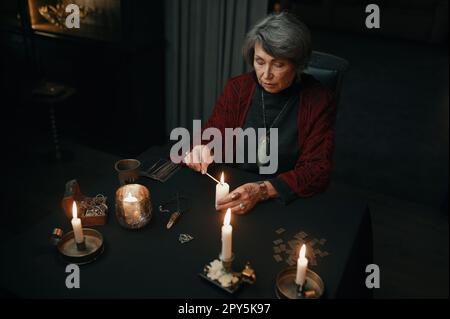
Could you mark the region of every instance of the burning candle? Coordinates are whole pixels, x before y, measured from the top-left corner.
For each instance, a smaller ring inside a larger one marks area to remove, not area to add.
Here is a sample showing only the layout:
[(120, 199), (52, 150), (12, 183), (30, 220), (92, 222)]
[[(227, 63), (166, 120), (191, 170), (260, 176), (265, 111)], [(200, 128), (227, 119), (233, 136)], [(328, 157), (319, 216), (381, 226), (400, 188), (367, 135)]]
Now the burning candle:
[(222, 247), (221, 258), (223, 261), (227, 261), (231, 259), (232, 255), (232, 227), (230, 224), (231, 214), (231, 210), (229, 207), (226, 212), (223, 225), (221, 231)]
[(297, 270), (296, 277), (295, 281), (297, 285), (303, 285), (305, 281), (306, 274), (308, 262), (308, 260), (305, 256), (306, 252), (306, 248), (305, 244), (303, 244), (300, 250), (299, 257), (297, 261)]
[(220, 183), (217, 183), (216, 188), (216, 192), (215, 205), (216, 209), (218, 205), (217, 202), (221, 199), (229, 194), (229, 186), (228, 184), (224, 182), (224, 173), (222, 172), (220, 180)]
[(136, 222), (140, 218), (140, 214), (138, 209), (139, 207), (138, 203), (138, 199), (134, 196), (128, 191), (124, 199), (123, 200), (123, 205), (125, 218), (128, 223), (132, 224)]
[(73, 217), (71, 221), (71, 222), (73, 229), (75, 240), (77, 244), (80, 244), (84, 242), (84, 236), (82, 228), (81, 219), (77, 217), (77, 208), (76, 201), (74, 201), (73, 204), (72, 209), (72, 213)]

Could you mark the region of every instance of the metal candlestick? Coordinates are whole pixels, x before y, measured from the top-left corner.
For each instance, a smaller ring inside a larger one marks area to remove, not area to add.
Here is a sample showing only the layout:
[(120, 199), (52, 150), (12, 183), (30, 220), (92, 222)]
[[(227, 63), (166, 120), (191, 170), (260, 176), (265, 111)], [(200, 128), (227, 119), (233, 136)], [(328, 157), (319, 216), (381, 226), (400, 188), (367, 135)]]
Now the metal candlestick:
[(226, 260), (222, 259), (222, 255), (220, 253), (219, 257), (220, 261), (221, 261), (224, 268), (226, 272), (230, 273), (234, 272), (232, 270), (232, 266), (234, 259), (234, 253), (232, 253), (232, 256), (228, 259)]

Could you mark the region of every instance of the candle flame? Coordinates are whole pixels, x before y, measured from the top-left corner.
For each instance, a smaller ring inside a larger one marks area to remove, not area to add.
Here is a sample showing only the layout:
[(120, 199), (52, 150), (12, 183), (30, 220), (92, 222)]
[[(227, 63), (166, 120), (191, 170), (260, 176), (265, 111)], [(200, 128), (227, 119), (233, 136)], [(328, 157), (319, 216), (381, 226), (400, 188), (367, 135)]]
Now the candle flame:
[(224, 184), (224, 173), (222, 172), (220, 179), (220, 183), (223, 184)]
[(77, 217), (77, 207), (76, 202), (74, 199), (72, 207), (72, 211), (73, 219), (76, 219)]
[(230, 225), (231, 214), (231, 210), (232, 209), (228, 208), (225, 215), (224, 220), (224, 225)]
[(303, 244), (300, 250), (299, 257), (299, 259), (305, 259), (306, 252), (306, 248), (305, 244)]

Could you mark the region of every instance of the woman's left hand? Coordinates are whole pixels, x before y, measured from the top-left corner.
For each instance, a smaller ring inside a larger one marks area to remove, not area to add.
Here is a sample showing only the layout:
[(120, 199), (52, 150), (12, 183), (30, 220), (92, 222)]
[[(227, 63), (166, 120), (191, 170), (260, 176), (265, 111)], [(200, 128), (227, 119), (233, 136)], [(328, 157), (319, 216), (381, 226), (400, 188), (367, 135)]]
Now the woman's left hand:
[(248, 183), (243, 185), (242, 185), (234, 190), (226, 196), (217, 202), (217, 211), (223, 211), (227, 209), (227, 208), (231, 208), (232, 213), (240, 214), (244, 214), (250, 211), (261, 199), (260, 188), (257, 183)]

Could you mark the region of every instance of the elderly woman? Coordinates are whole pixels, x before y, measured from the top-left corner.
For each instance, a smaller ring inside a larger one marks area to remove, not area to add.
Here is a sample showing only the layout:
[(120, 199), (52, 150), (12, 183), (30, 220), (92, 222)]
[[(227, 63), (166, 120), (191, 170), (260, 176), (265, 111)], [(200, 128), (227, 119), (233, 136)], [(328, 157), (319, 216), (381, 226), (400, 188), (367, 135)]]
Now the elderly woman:
[[(231, 209), (233, 213), (243, 214), (251, 210), (259, 202), (273, 198), (277, 198), (287, 203), (298, 197), (307, 197), (325, 189), (330, 179), (331, 167), (331, 158), (334, 140), (335, 107), (333, 94), (311, 76), (303, 73), (311, 54), (311, 43), (309, 30), (289, 12), (267, 16), (247, 33), (243, 49), (243, 54), (248, 63), (253, 66), (254, 72), (241, 75), (233, 78), (228, 81), (204, 128), (214, 127), (219, 129), (224, 137), (225, 128), (278, 128), (278, 170), (276, 175), (258, 182), (241, 185), (224, 198), (218, 202), (217, 210)], [(197, 171), (206, 172), (208, 166), (214, 159), (207, 145), (196, 145), (185, 158), (186, 165)], [(238, 165), (244, 170), (257, 171), (257, 164), (245, 163)]]

